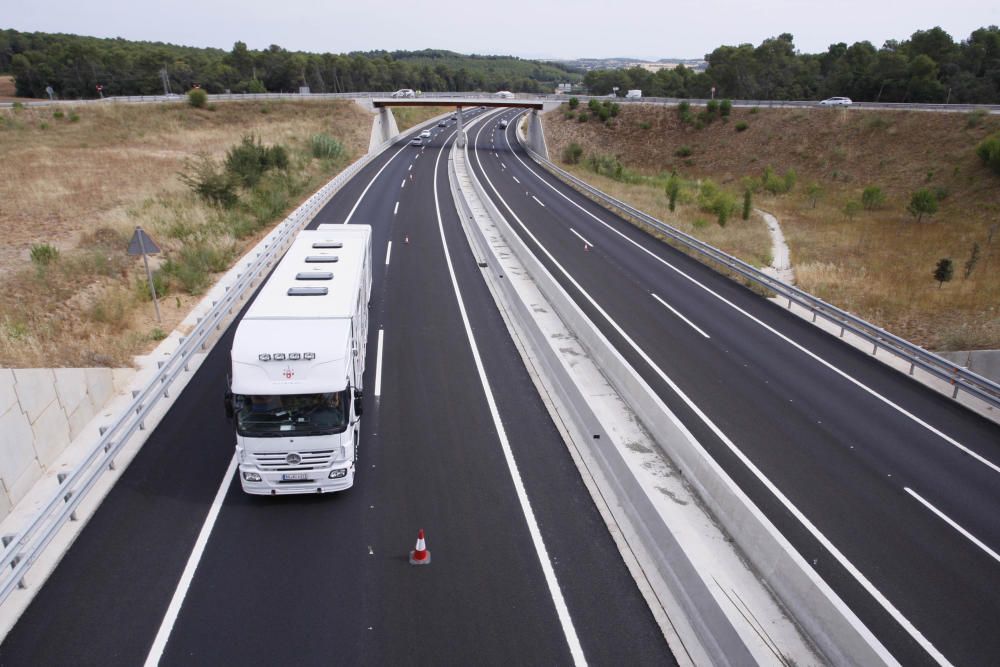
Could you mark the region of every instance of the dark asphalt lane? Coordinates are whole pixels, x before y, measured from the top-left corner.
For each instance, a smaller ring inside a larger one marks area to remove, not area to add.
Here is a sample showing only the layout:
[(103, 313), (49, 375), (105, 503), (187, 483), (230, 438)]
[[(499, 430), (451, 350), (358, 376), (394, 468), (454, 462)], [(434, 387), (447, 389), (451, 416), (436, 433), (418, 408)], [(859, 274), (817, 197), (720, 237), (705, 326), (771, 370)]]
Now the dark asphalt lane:
[[(328, 496), (257, 498), (244, 495), (234, 479), (165, 651), (162, 664), (469, 664), (568, 664), (571, 658), (500, 448), (445, 265), (431, 185), (437, 177), (445, 231), (470, 319), (507, 433), (585, 655), (592, 664), (671, 664), (672, 656), (623, 563), (521, 363), (469, 251), (450, 200), (444, 158), (435, 176), (433, 160), (446, 135), (441, 133), (425, 150), (407, 146), (396, 158), (392, 148), (343, 189), (313, 224), (342, 221), (375, 173), (391, 159), (350, 220), (374, 225), (374, 283), (360, 471), (353, 490)], [(1, 664), (137, 664), (143, 661), (233, 450), (234, 438), (220, 408), (231, 330), (138, 456), (0, 650)], [(427, 529), (432, 565), (415, 569), (405, 561), (419, 528)], [(377, 331), (385, 331), (382, 397), (373, 397)], [(391, 265), (385, 266), (386, 244), (393, 241)]]
[[(1000, 610), (998, 563), (902, 491), (905, 485), (913, 488), (995, 549), (1000, 542), (998, 474), (823, 366), (600, 225), (544, 185), (511, 154), (511, 148), (548, 182), (622, 233), (756, 317), (984, 457), (1000, 461), (1000, 428), (884, 366), (622, 221), (560, 183), (531, 162), (512, 139), (513, 123), (506, 136), (498, 129), (493, 147), (487, 131), (479, 135), (478, 155), (489, 178), (539, 241), (621, 327), (888, 598), (950, 659), (960, 665), (1000, 660), (1000, 637), (983, 632)], [(907, 664), (926, 661), (928, 657), (829, 554), (747, 470), (697, 416), (583, 298), (577, 301), (707, 448), (891, 650)], [(651, 297), (656, 293), (712, 337), (706, 339)], [(542, 258), (573, 296), (580, 296), (548, 259)], [(595, 245), (588, 252), (571, 228)]]

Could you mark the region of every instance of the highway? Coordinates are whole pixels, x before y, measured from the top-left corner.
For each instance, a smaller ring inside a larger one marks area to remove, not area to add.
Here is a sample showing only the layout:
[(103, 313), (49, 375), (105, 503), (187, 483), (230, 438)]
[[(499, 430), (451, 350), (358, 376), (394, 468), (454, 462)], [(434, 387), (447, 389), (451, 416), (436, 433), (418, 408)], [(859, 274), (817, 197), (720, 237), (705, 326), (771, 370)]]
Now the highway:
[[(531, 160), (514, 139), (515, 121), (504, 131), (493, 121), (470, 134), (470, 163), (488, 193), (516, 231), (587, 314), (713, 456), (902, 664), (1000, 665), (1000, 636), (995, 632), (1000, 605), (1000, 428), (867, 356), (674, 249), (659, 242), (570, 189)], [(511, 110), (502, 116), (513, 120), (520, 112)]]
[[(623, 562), (511, 340), (465, 241), (448, 189), (446, 148), (454, 136), (454, 124), (438, 129), (424, 148), (409, 146), (405, 136), (342, 189), (312, 223), (371, 223), (375, 263), (358, 480), (351, 491), (325, 496), (252, 497), (244, 494), (232, 472), (235, 438), (222, 404), (234, 325), (223, 336), (0, 647), (1, 665), (162, 665), (491, 664), (674, 665), (672, 653)], [(420, 528), (426, 529), (432, 564), (417, 569), (406, 562)]]

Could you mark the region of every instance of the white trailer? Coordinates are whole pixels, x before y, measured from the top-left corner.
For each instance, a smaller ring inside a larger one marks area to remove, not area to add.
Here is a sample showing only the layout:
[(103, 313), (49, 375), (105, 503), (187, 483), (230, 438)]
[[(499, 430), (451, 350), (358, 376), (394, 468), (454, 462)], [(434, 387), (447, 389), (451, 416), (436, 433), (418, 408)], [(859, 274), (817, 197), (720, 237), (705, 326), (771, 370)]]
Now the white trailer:
[(266, 495), (331, 492), (350, 488), (354, 482), (358, 450), (370, 296), (372, 279), (371, 227), (366, 225), (321, 225), (318, 230), (300, 232), (239, 323), (232, 346), (232, 374), (226, 400), (227, 413), (235, 420), (237, 456), (242, 487), (247, 493)]

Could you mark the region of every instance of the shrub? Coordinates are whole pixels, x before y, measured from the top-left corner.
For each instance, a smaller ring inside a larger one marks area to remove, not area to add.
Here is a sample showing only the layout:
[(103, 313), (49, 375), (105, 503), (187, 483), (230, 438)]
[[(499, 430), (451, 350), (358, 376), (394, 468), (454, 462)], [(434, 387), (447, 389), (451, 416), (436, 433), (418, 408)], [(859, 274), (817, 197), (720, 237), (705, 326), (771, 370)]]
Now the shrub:
[(869, 117), (866, 123), (869, 130), (876, 131), (888, 128), (891, 124), (891, 122), (883, 116), (877, 114)]
[(617, 117), (620, 112), (620, 105), (616, 103), (610, 103), (608, 106), (609, 112), (611, 117)]
[(254, 77), (249, 83), (247, 88), (247, 92), (254, 94), (262, 94), (267, 92), (267, 91), (262, 82)]
[(885, 200), (885, 195), (879, 187), (875, 186), (868, 186), (863, 191), (861, 199), (862, 204), (865, 210), (873, 210), (881, 205)]
[(575, 113), (568, 110), (564, 112), (564, 119), (568, 120), (572, 120), (575, 116)]
[(311, 151), (314, 158), (334, 160), (340, 158), (344, 152), (344, 148), (343, 144), (334, 138), (322, 133), (311, 136)]
[(1000, 133), (996, 133), (985, 139), (977, 146), (976, 152), (983, 162), (995, 172), (1000, 174)]
[(98, 296), (91, 305), (87, 313), (89, 318), (95, 322), (107, 325), (117, 331), (124, 330), (127, 326), (127, 322), (130, 303), (127, 292), (119, 289), (112, 288), (105, 291)]
[(916, 218), (918, 223), (922, 220), (923, 215), (933, 215), (938, 209), (938, 200), (932, 192), (926, 189), (921, 189), (912, 194), (910, 203), (906, 209)]
[(722, 117), (727, 117), (730, 115), (732, 108), (732, 103), (730, 99), (725, 99), (721, 101), (719, 108), (719, 112)]
[(210, 274), (226, 270), (235, 255), (234, 247), (228, 246), (220, 248), (209, 245), (185, 246), (176, 258), (172, 257), (167, 259), (160, 270), (173, 281), (177, 282), (183, 290), (192, 295), (201, 294), (210, 284)]
[(639, 123), (639, 125), (640, 129), (647, 130), (651, 128), (651, 124), (648, 122), (644, 121)]
[(759, 108), (755, 106), (756, 107), (752, 107), (749, 111), (749, 113), (754, 115), (758, 114), (759, 110)]
[(789, 192), (795, 185), (797, 181), (797, 177), (796, 172), (792, 169), (787, 170), (784, 176), (778, 176), (770, 166), (766, 166), (762, 178), (762, 187), (767, 191), (773, 194), (783, 194)]
[(695, 229), (701, 229), (707, 227), (708, 221), (703, 218), (696, 218), (692, 224)]
[(986, 110), (982, 109), (977, 109), (967, 114), (967, 128), (971, 129), (979, 126), (988, 114)]
[(281, 145), (266, 146), (262, 145), (259, 138), (252, 135), (245, 135), (240, 144), (228, 149), (225, 163), (226, 171), (234, 177), (244, 187), (253, 187), (265, 172), (272, 169), (288, 169), (288, 153)]
[(597, 112), (601, 105), (599, 101), (595, 99), (590, 99), (588, 102), (588, 106), (591, 111)]
[(57, 110), (53, 112), (52, 117), (55, 119), (60, 120), (64, 118), (64, 114), (61, 110)]
[(563, 162), (570, 164), (578, 164), (583, 154), (583, 148), (577, 143), (573, 142), (566, 147), (563, 152)]
[(33, 264), (40, 270), (42, 270), (54, 262), (58, 260), (60, 252), (57, 248), (47, 243), (33, 245), (30, 250), (30, 257)]
[(933, 274), (934, 278), (939, 282), (939, 290), (943, 285), (943, 283), (951, 280), (954, 272), (954, 268), (952, 260), (948, 258), (941, 258), (938, 262)]
[(589, 116), (586, 112), (582, 111), (578, 114), (578, 122), (583, 123), (587, 122), (589, 120)]
[(807, 186), (807, 195), (811, 201), (811, 208), (815, 208), (818, 200), (822, 195), (823, 191), (819, 183), (814, 181)]
[(741, 120), (736, 123), (734, 127), (737, 132), (742, 132), (748, 129), (749, 126), (747, 122)]
[(609, 120), (610, 116), (610, 112), (608, 106), (601, 106), (596, 110), (597, 115), (601, 121), (605, 122)]
[[(149, 287), (149, 281), (144, 273), (135, 279), (134, 286), (134, 293), (139, 300), (147, 302), (152, 301), (152, 297)], [(169, 293), (169, 287), (168, 278), (162, 270), (158, 269), (151, 272), (154, 287), (157, 297), (163, 297)]]
[(69, 121), (74, 123), (79, 122), (80, 118), (80, 117), (75, 111), (71, 111), (68, 117)]
[(578, 107), (579, 103), (579, 99), (575, 97), (571, 97), (568, 101), (568, 105), (570, 109), (574, 109), (574, 110)]
[(187, 95), (190, 106), (197, 108), (204, 108), (207, 106), (208, 94), (202, 89), (196, 88), (189, 91)]
[(845, 205), (843, 211), (845, 215), (848, 219), (853, 219), (860, 210), (861, 210), (862, 206), (860, 202), (853, 200), (849, 200)]
[(238, 199), (236, 192), (237, 183), (230, 173), (218, 167), (211, 158), (203, 154), (196, 160), (186, 160), (184, 169), (179, 175), (182, 181), (207, 203), (224, 208), (231, 208), (237, 203)]
[(714, 99), (710, 99), (706, 104), (706, 113), (710, 115), (718, 114), (719, 109), (719, 101)]
[(688, 101), (682, 100), (677, 107), (678, 116), (682, 122), (687, 123), (691, 121), (690, 105)]
[(748, 188), (744, 193), (742, 213), (742, 220), (748, 220), (750, 215), (752, 204), (752, 196), (751, 192)]
[(168, 334), (158, 327), (155, 327), (150, 333), (150, 339), (154, 341), (161, 341), (165, 339)]
[(625, 172), (624, 167), (618, 159), (612, 156), (595, 154), (588, 158), (587, 165), (593, 172), (618, 180), (625, 180), (624, 176)]
[(668, 197), (668, 207), (671, 212), (675, 211), (676, 201), (679, 193), (680, 185), (679, 180), (676, 175), (672, 175), (668, 181), (666, 187), (666, 193)]
[(674, 155), (678, 157), (682, 157), (682, 158), (691, 156), (694, 153), (691, 147), (685, 145), (680, 147), (675, 151)]

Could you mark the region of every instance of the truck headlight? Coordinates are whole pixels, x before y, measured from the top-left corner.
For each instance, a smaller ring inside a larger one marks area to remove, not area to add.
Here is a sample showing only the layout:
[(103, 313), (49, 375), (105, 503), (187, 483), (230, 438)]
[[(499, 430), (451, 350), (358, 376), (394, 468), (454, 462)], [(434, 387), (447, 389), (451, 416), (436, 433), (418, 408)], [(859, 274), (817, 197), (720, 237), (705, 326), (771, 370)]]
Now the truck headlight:
[(262, 480), (260, 473), (256, 472), (242, 472), (243, 479), (248, 482), (261, 482)]
[(337, 479), (345, 477), (347, 473), (347, 469), (333, 469), (329, 474), (329, 479)]

